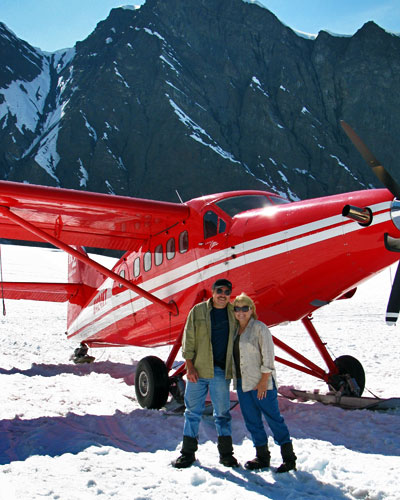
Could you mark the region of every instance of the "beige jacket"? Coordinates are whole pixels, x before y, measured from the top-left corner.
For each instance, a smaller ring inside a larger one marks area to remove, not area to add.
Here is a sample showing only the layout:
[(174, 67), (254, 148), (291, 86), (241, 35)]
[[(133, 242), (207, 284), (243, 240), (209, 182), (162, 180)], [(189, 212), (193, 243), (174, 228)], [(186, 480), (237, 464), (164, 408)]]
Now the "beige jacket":
[[(242, 379), (242, 390), (245, 392), (255, 389), (261, 378), (261, 373), (272, 373), (268, 380), (268, 391), (273, 388), (273, 378), (277, 386), (274, 359), (274, 346), (271, 333), (267, 326), (262, 322), (251, 318), (244, 332), (240, 336), (239, 344), (240, 350), (240, 367)], [(233, 367), (234, 373), (234, 386), (236, 389), (236, 378), (235, 367)], [(235, 340), (238, 333), (238, 328), (235, 333)]]

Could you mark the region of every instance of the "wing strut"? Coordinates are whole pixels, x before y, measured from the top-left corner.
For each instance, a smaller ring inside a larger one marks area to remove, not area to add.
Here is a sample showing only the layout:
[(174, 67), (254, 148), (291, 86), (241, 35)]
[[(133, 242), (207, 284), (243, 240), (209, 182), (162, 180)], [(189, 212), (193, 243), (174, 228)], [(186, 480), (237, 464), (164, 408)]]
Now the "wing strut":
[(159, 305), (174, 315), (178, 315), (178, 308), (174, 302), (167, 303), (150, 293), (135, 285), (117, 274), (91, 259), (87, 256), (80, 253), (73, 248), (21, 218), (10, 210), (10, 208), (4, 206), (0, 206), (0, 214), (11, 220), (33, 234), (62, 250), (79, 260), (92, 267), (107, 277), (127, 288), (153, 303)]

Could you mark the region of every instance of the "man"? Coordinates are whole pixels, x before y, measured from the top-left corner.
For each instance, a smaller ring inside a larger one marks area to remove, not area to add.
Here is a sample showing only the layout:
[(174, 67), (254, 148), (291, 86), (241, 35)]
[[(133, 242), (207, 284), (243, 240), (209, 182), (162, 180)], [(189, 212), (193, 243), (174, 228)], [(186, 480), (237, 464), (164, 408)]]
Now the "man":
[(212, 285), (212, 296), (208, 301), (195, 305), (189, 313), (185, 327), (182, 342), (182, 354), (186, 361), (187, 379), (185, 394), (185, 406), (183, 440), (181, 455), (171, 464), (177, 468), (183, 468), (190, 467), (195, 460), (195, 455), (198, 445), (198, 430), (205, 406), (206, 397), (209, 390), (212, 404), (215, 424), (218, 436), (218, 447), (220, 458), (220, 463), (226, 466), (235, 467), (239, 465), (233, 454), (231, 431), (230, 398), (230, 380), (232, 376), (232, 362), (233, 340), (236, 324), (233, 308), (230, 302), (230, 297), (232, 290), (232, 283), (226, 279), (219, 279)]

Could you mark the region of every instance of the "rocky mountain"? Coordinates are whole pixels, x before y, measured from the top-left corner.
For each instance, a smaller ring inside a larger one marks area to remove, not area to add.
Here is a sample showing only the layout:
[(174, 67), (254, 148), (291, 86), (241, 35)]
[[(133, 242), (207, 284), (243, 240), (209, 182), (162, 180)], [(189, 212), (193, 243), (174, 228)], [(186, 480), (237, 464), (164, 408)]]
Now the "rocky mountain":
[(174, 201), (178, 201), (176, 191), (186, 200), (203, 194), (234, 189), (271, 189), (294, 200), (360, 189), (379, 184), (340, 128), (340, 119), (347, 121), (361, 136), (394, 177), (400, 178), (397, 162), (400, 100), (400, 37), (386, 32), (371, 21), (351, 37), (337, 36), (321, 31), (316, 38), (305, 38), (283, 24), (270, 12), (256, 3), (242, 0), (148, 0), (141, 8), (127, 7), (113, 9), (88, 38), (67, 50), (45, 54), (17, 37), (0, 22), (0, 179)]

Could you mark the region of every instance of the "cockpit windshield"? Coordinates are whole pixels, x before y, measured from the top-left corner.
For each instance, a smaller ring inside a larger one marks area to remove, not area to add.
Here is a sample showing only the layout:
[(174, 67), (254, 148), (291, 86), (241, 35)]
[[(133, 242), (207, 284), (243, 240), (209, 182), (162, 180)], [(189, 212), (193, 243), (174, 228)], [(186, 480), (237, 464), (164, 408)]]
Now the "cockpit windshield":
[(277, 204), (291, 203), (288, 200), (275, 196), (268, 197), (264, 195), (255, 195), (241, 195), (228, 198), (216, 202), (216, 205), (229, 215), (231, 217), (243, 212), (254, 209), (263, 208)]

